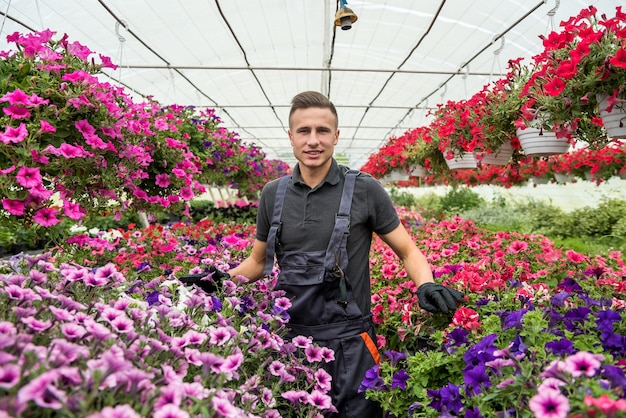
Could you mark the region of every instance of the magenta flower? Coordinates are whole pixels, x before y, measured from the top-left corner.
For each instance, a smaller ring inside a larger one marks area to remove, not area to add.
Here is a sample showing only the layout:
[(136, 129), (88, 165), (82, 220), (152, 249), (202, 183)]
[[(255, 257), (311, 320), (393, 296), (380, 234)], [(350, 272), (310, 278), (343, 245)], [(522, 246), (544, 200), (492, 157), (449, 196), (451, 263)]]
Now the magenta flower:
[(563, 371), (567, 372), (575, 377), (579, 377), (585, 375), (590, 377), (594, 376), (601, 366), (601, 362), (604, 358), (604, 356), (600, 354), (592, 354), (594, 353), (580, 351), (566, 358), (563, 362)]
[(43, 133), (49, 133), (56, 132), (56, 128), (47, 121), (45, 120), (40, 120), (40, 127), (41, 125), (40, 132)]
[(0, 388), (10, 389), (19, 382), (20, 378), (20, 366), (16, 364), (8, 363), (0, 366)]
[(89, 418), (141, 418), (141, 415), (134, 411), (132, 407), (126, 404), (124, 405), (118, 405), (114, 407), (108, 406), (104, 408), (98, 413), (91, 414), (86, 417)]
[(570, 409), (569, 401), (566, 396), (562, 395), (559, 391), (544, 390), (531, 398), (529, 402), (529, 408), (534, 413), (536, 418), (566, 418)]
[[(189, 414), (185, 411), (180, 409), (178, 406), (171, 404), (167, 404), (162, 407), (155, 410), (152, 415), (153, 418), (189, 418)], [(234, 416), (232, 415), (222, 415), (225, 416)]]
[(168, 187), (170, 184), (170, 179), (168, 174), (157, 174), (155, 178), (155, 182), (157, 186), (164, 188)]
[(321, 347), (312, 344), (306, 348), (305, 347), (305, 352), (307, 360), (311, 363), (316, 362), (321, 362), (323, 358), (322, 356)]
[(221, 365), (220, 367), (220, 371), (225, 374), (229, 378), (238, 377), (237, 371), (244, 361), (244, 357), (241, 351), (237, 350), (234, 354), (229, 355)]
[(240, 416), (240, 412), (238, 408), (237, 408), (227, 399), (220, 396), (214, 396), (211, 400), (213, 408), (215, 411), (218, 417), (235, 417)]
[(29, 110), (25, 108), (19, 106), (15, 106), (13, 105), (6, 108), (3, 108), (3, 112), (7, 115), (11, 117), (13, 119), (19, 119), (30, 118), (31, 114)]
[(55, 384), (59, 376), (59, 371), (55, 369), (46, 372), (36, 377), (18, 391), (17, 399), (20, 404), (25, 405), (32, 400), (37, 405), (43, 408), (48, 408), (58, 410), (63, 407), (67, 399), (66, 394), (55, 386)]
[(12, 105), (30, 105), (31, 103), (27, 94), (20, 89), (16, 89), (7, 93), (2, 97), (0, 98), (0, 102), (7, 102)]
[(7, 125), (4, 133), (0, 133), (0, 141), (5, 144), (16, 143), (22, 142), (26, 137), (28, 135), (28, 131), (24, 123), (20, 123), (20, 125), (16, 128), (10, 127), (12, 126)]
[(42, 321), (30, 316), (31, 317), (22, 318), (21, 321), (29, 327), (33, 331), (39, 333), (44, 331), (52, 326), (52, 322), (48, 320)]
[(23, 201), (6, 198), (2, 198), (2, 204), (3, 208), (12, 215), (19, 216), (24, 215), (25, 211), (25, 204)]
[(66, 200), (63, 203), (63, 210), (65, 215), (69, 218), (74, 220), (78, 220), (83, 218), (86, 214), (86, 210), (81, 207), (79, 203), (73, 203)]
[(37, 186), (42, 183), (42, 178), (39, 167), (30, 167), (22, 166), (18, 171), (16, 178), (17, 183), (23, 187), (29, 189)]
[(193, 189), (192, 191), (191, 187), (182, 187), (180, 191), (180, 196), (185, 200), (191, 200), (194, 196)]
[(81, 339), (87, 332), (84, 327), (80, 326), (80, 325), (69, 322), (61, 325), (61, 331), (66, 338), (71, 341)]
[(114, 70), (115, 70), (119, 67), (117, 65), (113, 64), (109, 56), (104, 56), (100, 54), (99, 56), (100, 58), (102, 67), (106, 68), (110, 68)]
[(301, 390), (290, 390), (282, 393), (281, 396), (286, 399), (290, 402), (297, 405), (302, 403), (306, 403), (308, 399), (309, 394), (305, 391)]
[(318, 390), (313, 390), (310, 395), (307, 396), (306, 402), (311, 405), (321, 410), (329, 410), (334, 408), (332, 404), (332, 400), (330, 396)]
[(47, 227), (55, 225), (61, 222), (57, 217), (58, 211), (53, 208), (43, 208), (38, 210), (32, 218), (34, 222), (42, 226)]

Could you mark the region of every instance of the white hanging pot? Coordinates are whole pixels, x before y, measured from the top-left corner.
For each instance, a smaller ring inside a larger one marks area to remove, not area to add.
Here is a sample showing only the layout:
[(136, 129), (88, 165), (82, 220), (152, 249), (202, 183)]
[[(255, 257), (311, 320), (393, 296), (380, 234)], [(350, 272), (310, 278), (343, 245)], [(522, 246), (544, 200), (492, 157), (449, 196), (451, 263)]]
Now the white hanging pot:
[(419, 177), (425, 177), (427, 176), (427, 172), (425, 168), (419, 164), (412, 167), (411, 174), (412, 176)]
[(608, 99), (610, 95), (602, 95), (598, 94), (597, 96), (599, 114), (609, 138), (613, 138), (622, 139), (626, 138), (626, 110), (623, 105), (621, 106), (613, 106), (610, 113), (606, 110), (609, 105)]
[[(520, 142), (521, 147), (525, 155), (538, 157), (562, 154), (567, 153), (571, 145), (564, 139), (558, 139), (554, 133), (545, 129), (541, 129), (538, 121), (531, 121), (530, 125), (523, 130), (518, 128), (516, 131), (517, 136)], [(533, 126), (539, 126), (537, 128)]]
[(464, 152), (461, 156), (450, 159), (445, 159), (446, 163), (450, 170), (467, 169), (473, 169), (477, 168), (476, 160), (473, 152)]
[(506, 165), (509, 161), (512, 156), (514, 150), (512, 145), (510, 141), (507, 141), (497, 150), (492, 153), (484, 152), (475, 152), (475, 156), (477, 160), (481, 161), (482, 164), (497, 165)]

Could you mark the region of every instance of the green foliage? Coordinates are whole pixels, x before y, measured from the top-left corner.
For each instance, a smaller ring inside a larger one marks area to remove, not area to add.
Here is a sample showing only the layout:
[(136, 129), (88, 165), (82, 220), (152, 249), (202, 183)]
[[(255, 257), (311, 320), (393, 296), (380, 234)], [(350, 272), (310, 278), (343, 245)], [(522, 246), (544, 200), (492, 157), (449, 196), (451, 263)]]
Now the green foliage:
[(257, 204), (231, 204), (219, 207), (213, 202), (208, 200), (191, 201), (191, 208), (190, 212), (194, 222), (206, 219), (219, 223), (233, 223), (245, 225), (252, 225), (256, 223), (257, 208)]
[(470, 188), (463, 187), (453, 188), (441, 198), (441, 202), (443, 211), (449, 214), (453, 214), (483, 205), (486, 201)]

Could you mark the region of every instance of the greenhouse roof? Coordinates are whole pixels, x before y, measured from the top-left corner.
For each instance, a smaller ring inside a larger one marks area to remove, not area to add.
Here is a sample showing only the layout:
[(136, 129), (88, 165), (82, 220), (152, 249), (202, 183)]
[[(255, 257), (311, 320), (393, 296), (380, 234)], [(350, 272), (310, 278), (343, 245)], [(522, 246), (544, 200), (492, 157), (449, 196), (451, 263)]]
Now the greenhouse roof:
[[(7, 50), (6, 34), (50, 29), (111, 58), (119, 68), (106, 72), (112, 81), (123, 85), (137, 98), (151, 96), (163, 105), (174, 104), (213, 108), (223, 121), (225, 127), (238, 133), (244, 142), (261, 146), (268, 157), (294, 163), (287, 135), (290, 99), (297, 93), (306, 90), (318, 90), (328, 95), (338, 108), (341, 133), (335, 154), (357, 169), (391, 137), (429, 123), (428, 111), (447, 101), (468, 98), (487, 84), (503, 75), (509, 59), (527, 58), (543, 50), (539, 36), (558, 28), (558, 24), (591, 4), (610, 16), (621, 2), (614, 0), (581, 1), (497, 0), (385, 0), (363, 1), (207, 0), (1, 0), (2, 35), (0, 50)], [(347, 6), (358, 18), (348, 31), (334, 25), (336, 11)]]

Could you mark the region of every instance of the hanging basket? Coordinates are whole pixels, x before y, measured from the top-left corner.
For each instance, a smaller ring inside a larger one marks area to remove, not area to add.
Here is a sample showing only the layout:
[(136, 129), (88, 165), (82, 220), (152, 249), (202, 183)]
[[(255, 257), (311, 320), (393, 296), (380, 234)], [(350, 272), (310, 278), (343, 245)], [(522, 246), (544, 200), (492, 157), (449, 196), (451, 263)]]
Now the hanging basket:
[(389, 183), (397, 181), (407, 180), (409, 179), (409, 175), (403, 171), (398, 169), (395, 169), (380, 179), (382, 183)]
[(412, 176), (419, 177), (425, 177), (427, 176), (427, 172), (425, 168), (422, 166), (418, 164), (413, 167), (410, 173)]
[(509, 161), (512, 156), (514, 150), (512, 145), (510, 141), (507, 141), (496, 151), (492, 153), (482, 152), (475, 152), (476, 160), (479, 160), (482, 164), (497, 165), (506, 165)]
[(570, 145), (566, 140), (556, 138), (556, 134), (546, 130), (532, 127), (532, 125), (537, 126), (532, 121), (530, 126), (523, 130), (518, 128), (516, 132), (525, 155), (538, 157), (562, 154), (568, 152)]
[(477, 168), (476, 160), (472, 152), (465, 152), (460, 156), (449, 160), (445, 159), (446, 163), (450, 170), (469, 169), (473, 169)]
[(567, 183), (571, 183), (574, 177), (575, 176), (573, 176), (569, 174), (558, 173), (554, 172), (554, 178), (557, 183), (562, 184)]
[(607, 133), (608, 137), (616, 139), (622, 139), (626, 138), (626, 109), (623, 107), (613, 106), (611, 112), (607, 112), (606, 109), (609, 105), (608, 100), (609, 95), (601, 95), (597, 95), (599, 114), (602, 120)]
[(536, 185), (542, 185), (547, 184), (550, 182), (550, 178), (543, 176), (542, 177), (538, 176), (533, 176), (532, 178), (532, 182)]

